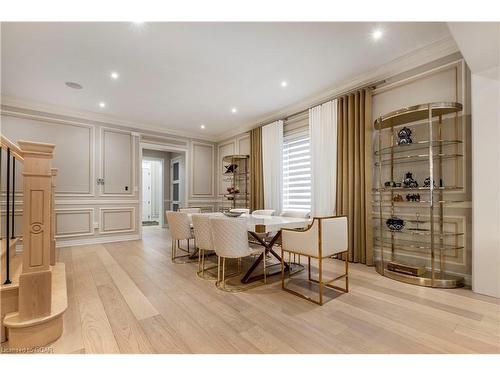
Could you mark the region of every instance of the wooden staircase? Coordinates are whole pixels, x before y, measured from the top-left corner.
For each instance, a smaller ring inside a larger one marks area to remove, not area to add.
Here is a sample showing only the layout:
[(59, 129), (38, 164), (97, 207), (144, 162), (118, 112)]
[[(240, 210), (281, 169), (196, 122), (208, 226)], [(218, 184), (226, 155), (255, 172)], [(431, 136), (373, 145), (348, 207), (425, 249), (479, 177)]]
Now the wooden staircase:
[[(61, 336), (63, 329), (63, 315), (67, 308), (66, 277), (64, 263), (55, 263), (55, 236), (54, 193), (57, 170), (51, 167), (54, 146), (49, 144), (19, 141), (19, 147), (1, 135), (1, 147), (8, 150), (8, 164), (11, 156), (23, 163), (23, 238), (6, 239), (10, 236), (8, 223), (1, 243), (0, 262), (0, 307), (1, 339), (2, 345), (11, 348), (28, 349), (47, 345)], [(16, 247), (21, 241), (23, 245), (23, 252), (16, 252)], [(7, 213), (10, 206), (6, 203)], [(13, 191), (12, 200), (16, 197)], [(7, 274), (7, 263), (10, 267)], [(7, 223), (9, 219), (7, 214), (6, 219)], [(14, 221), (12, 216), (12, 227)]]

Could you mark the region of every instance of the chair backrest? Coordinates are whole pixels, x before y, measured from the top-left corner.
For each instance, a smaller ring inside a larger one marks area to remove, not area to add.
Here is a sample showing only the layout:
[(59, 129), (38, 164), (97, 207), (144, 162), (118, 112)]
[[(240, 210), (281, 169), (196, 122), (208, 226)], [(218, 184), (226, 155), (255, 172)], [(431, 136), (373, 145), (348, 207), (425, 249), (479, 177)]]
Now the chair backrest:
[(189, 218), (187, 213), (183, 212), (166, 211), (166, 217), (172, 239), (177, 240), (183, 240), (188, 239), (192, 237), (191, 233), (190, 224)]
[(192, 207), (188, 208), (180, 208), (179, 207), (178, 212), (190, 213), (193, 214), (197, 214), (201, 213), (201, 208), (199, 207)]
[(252, 215), (271, 216), (274, 215), (275, 211), (276, 210), (268, 209), (262, 209), (260, 210), (256, 210), (252, 212)]
[(250, 253), (249, 249), (247, 229), (247, 220), (242, 218), (230, 218), (210, 217), (210, 225), (212, 232), (212, 236), (214, 248), (215, 251), (218, 256), (230, 258), (237, 258), (246, 256)]
[(232, 208), (234, 209), (230, 209), (229, 212), (238, 213), (249, 214), (250, 212), (251, 211), (247, 208)]
[(283, 211), (280, 216), (285, 217), (304, 218), (309, 218), (310, 216), (310, 212), (298, 211)]
[(348, 222), (347, 217), (343, 216), (338, 217), (326, 218), (321, 218), (321, 238), (322, 256), (324, 257), (343, 252), (348, 250)]
[(193, 214), (192, 217), (193, 228), (196, 241), (196, 245), (201, 249), (206, 250), (214, 250), (212, 238), (212, 233), (210, 223), (210, 216), (205, 214)]

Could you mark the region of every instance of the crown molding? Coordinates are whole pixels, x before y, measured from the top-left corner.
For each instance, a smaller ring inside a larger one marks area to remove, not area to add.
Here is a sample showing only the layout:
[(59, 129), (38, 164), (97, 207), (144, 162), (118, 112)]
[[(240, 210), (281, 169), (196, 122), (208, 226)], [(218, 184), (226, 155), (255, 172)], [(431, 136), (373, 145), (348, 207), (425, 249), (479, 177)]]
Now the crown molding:
[(335, 88), (316, 94), (289, 106), (262, 117), (252, 122), (239, 127), (231, 131), (222, 133), (216, 137), (216, 141), (220, 143), (242, 133), (247, 132), (260, 125), (272, 122), (278, 119), (283, 119), (289, 115), (311, 107), (349, 90), (375, 81), (387, 79), (394, 76), (450, 55), (459, 51), (459, 48), (451, 35), (435, 41), (427, 45), (412, 51), (372, 70), (367, 71), (359, 75), (342, 81), (335, 85)]
[(54, 117), (68, 117), (76, 120), (96, 123), (102, 125), (114, 125), (131, 129), (155, 132), (163, 135), (215, 142), (217, 138), (208, 135), (166, 128), (154, 125), (127, 121), (113, 116), (100, 114), (89, 111), (84, 111), (56, 105), (2, 95), (1, 98), (1, 105), (3, 106), (15, 108), (15, 111), (2, 109), (1, 112), (7, 114), (16, 112), (21, 113), (25, 113), (29, 111), (41, 112)]

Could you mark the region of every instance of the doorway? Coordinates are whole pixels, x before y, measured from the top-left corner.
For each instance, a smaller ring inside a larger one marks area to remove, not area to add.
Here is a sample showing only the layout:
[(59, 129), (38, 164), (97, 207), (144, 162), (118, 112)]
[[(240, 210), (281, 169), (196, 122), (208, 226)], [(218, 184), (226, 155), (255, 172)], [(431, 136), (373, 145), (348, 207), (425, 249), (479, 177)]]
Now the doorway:
[(157, 158), (143, 158), (142, 165), (142, 226), (159, 226), (163, 224), (163, 217), (162, 213), (164, 209), (164, 180), (163, 176), (164, 166), (164, 160)]

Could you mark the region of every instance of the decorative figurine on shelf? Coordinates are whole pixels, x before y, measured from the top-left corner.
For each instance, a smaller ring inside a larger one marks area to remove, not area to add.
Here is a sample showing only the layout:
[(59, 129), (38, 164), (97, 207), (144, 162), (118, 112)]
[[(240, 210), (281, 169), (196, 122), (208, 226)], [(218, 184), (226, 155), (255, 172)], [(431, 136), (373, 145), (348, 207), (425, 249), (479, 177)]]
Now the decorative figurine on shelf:
[(404, 200), (402, 195), (398, 194), (396, 194), (393, 198), (393, 202), (403, 202)]
[(412, 141), (411, 136), (412, 132), (409, 128), (405, 127), (404, 127), (400, 130), (399, 130), (397, 134), (398, 136), (397, 144), (400, 145), (407, 145), (412, 143)]
[(388, 228), (392, 231), (401, 231), (404, 227), (404, 220), (394, 216), (388, 219), (387, 218), (386, 224)]
[[(424, 187), (430, 187), (431, 185), (431, 177), (427, 177), (424, 181)], [(436, 187), (435, 181), (433, 181), (433, 187)]]
[(403, 179), (403, 183), (406, 188), (416, 188), (418, 187), (418, 183), (417, 182), (413, 177), (411, 172), (407, 172), (405, 175), (405, 178)]
[(224, 173), (227, 174), (234, 173), (238, 167), (238, 165), (236, 164), (230, 164), (223, 167), (227, 168), (226, 169)]
[(407, 194), (406, 196), (406, 200), (409, 202), (420, 202), (420, 194)]

